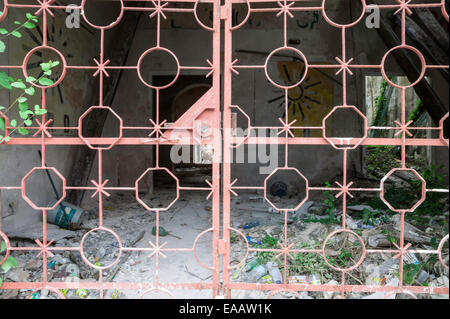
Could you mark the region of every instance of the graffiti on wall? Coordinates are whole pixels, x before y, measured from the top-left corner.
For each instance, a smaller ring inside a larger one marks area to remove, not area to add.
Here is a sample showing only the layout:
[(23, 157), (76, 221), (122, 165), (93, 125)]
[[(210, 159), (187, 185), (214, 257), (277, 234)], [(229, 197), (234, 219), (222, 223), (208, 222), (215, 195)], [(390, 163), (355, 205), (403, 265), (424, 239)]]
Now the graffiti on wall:
[[(288, 91), (288, 96), (289, 100), (288, 111), (289, 122), (296, 121), (294, 126), (322, 126), (322, 120), (331, 110), (334, 105), (334, 86), (331, 73), (323, 70), (310, 69), (304, 81)], [(280, 61), (277, 66), (281, 77), (286, 84), (297, 83), (304, 74), (304, 63), (300, 61)], [(296, 137), (321, 137), (323, 133), (319, 130), (312, 130), (307, 129), (301, 130), (298, 129), (293, 131)], [(280, 103), (279, 107), (284, 109), (284, 95), (279, 95), (268, 101), (270, 104), (275, 103)], [(282, 117), (286, 116), (283, 113)]]

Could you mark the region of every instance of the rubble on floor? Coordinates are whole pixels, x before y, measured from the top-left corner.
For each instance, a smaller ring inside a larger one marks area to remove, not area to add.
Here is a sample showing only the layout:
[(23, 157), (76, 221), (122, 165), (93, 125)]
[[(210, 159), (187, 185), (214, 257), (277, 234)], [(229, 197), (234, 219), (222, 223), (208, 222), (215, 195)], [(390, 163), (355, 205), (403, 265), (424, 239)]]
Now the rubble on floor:
[[(327, 260), (320, 253), (324, 241), (329, 234), (340, 229), (342, 225), (342, 208), (337, 206), (330, 209), (330, 205), (321, 200), (309, 200), (296, 211), (287, 214), (285, 235), (285, 215), (277, 213), (262, 197), (255, 194), (240, 194), (239, 198), (233, 200), (231, 212), (231, 227), (241, 231), (244, 237), (234, 231), (230, 231), (231, 249), (231, 265), (240, 264), (247, 252), (246, 240), (250, 247), (262, 249), (280, 249), (286, 238), (292, 249), (315, 250), (307, 253), (291, 253), (292, 259), (287, 257), (286, 281), (290, 283), (340, 285), (342, 280), (340, 271), (332, 269), (329, 264), (339, 268), (346, 268), (359, 261), (360, 242), (354, 235), (330, 239), (326, 246)], [(154, 240), (155, 228), (155, 214), (143, 210), (131, 195), (118, 194), (107, 199), (104, 206), (104, 226), (117, 233), (124, 247), (148, 247), (148, 242)], [(375, 208), (365, 203), (371, 199), (366, 197), (360, 203), (348, 204), (346, 219), (347, 227), (361, 238), (368, 250), (395, 249), (394, 243), (399, 243), (400, 229), (400, 216), (391, 212), (386, 208)], [(189, 246), (199, 233), (209, 228), (211, 224), (211, 206), (203, 204), (201, 195), (187, 199), (179, 199), (170, 213), (162, 214), (159, 234), (176, 247)], [(399, 259), (393, 259), (395, 254), (368, 253), (360, 265), (346, 274), (346, 285), (398, 286), (399, 282)], [(276, 284), (284, 281), (284, 255), (277, 259), (278, 252), (251, 251), (242, 265), (231, 273), (231, 281)], [(419, 285), (431, 287), (449, 287), (448, 270), (439, 262), (437, 254), (422, 254), (407, 252), (404, 257), (403, 281), (405, 285)], [(404, 225), (405, 244), (410, 243), (409, 250), (436, 250), (442, 238), (448, 234), (448, 197), (443, 203), (444, 211), (439, 215), (431, 216), (426, 224), (407, 217)], [(99, 272), (84, 262), (79, 252), (74, 250), (57, 252), (47, 260), (47, 281), (60, 282), (76, 280), (85, 281), (98, 281)], [(105, 280), (151, 281), (153, 274), (147, 263), (147, 254), (133, 253), (122, 253), (120, 261), (102, 274)], [(118, 240), (109, 233), (101, 234), (92, 233), (84, 241), (85, 255), (89, 263), (99, 266), (109, 265), (118, 259)], [(24, 282), (42, 281), (42, 258), (36, 258), (36, 251), (13, 251), (18, 266), (7, 273), (3, 281)], [(57, 247), (71, 247), (79, 245), (86, 233), (99, 225), (96, 216), (92, 215), (79, 230), (66, 230), (48, 224), (49, 237)], [(34, 240), (41, 237), (42, 224), (9, 234), (12, 247), (35, 246)], [(341, 298), (341, 291), (315, 292), (278, 292), (275, 298), (328, 299)], [(181, 263), (175, 266), (185, 277), (177, 278), (186, 282), (194, 280), (203, 281), (210, 279), (210, 274), (194, 264)], [(0, 292), (0, 298), (34, 298), (49, 299), (59, 297), (52, 291), (10, 290)], [(78, 289), (60, 291), (68, 298), (99, 298), (99, 291)], [(270, 295), (271, 291), (232, 291), (232, 297), (245, 299), (264, 298)], [(380, 298), (397, 298), (394, 293), (346, 293), (345, 298), (367, 299)], [(122, 291), (108, 291), (107, 298), (132, 298), (137, 296)], [(448, 298), (448, 295), (436, 295), (420, 294), (419, 298)], [(442, 258), (448, 266), (448, 244)], [(96, 246), (97, 241), (104, 243), (100, 248)]]

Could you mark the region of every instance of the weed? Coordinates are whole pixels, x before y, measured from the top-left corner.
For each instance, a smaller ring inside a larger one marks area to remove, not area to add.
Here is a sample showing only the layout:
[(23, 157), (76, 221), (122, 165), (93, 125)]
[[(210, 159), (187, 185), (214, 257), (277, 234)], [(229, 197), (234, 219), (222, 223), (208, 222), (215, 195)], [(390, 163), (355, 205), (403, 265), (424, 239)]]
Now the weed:
[[(320, 274), (322, 282), (323, 281), (332, 279), (332, 269), (328, 265), (323, 258), (321, 254), (315, 253), (298, 253), (293, 256), (295, 260), (290, 260), (288, 264), (289, 273), (291, 274), (298, 275), (296, 274), (305, 275)], [(320, 247), (320, 243), (316, 241), (306, 242), (300, 243), (295, 247), (298, 249), (316, 249)]]
[[(7, 256), (9, 257), (0, 265), (0, 267), (4, 274), (5, 274), (11, 269), (17, 267), (17, 260), (13, 257), (11, 256)], [(5, 241), (1, 240), (0, 243), (0, 253), (4, 253), (5, 252), (7, 248), (6, 243)], [(2, 286), (3, 280), (2, 276), (0, 276), (0, 287)], [(0, 260), (4, 258), (2, 257), (0, 257)]]
[[(339, 224), (340, 220), (339, 219), (335, 217), (334, 212), (336, 208), (335, 205), (336, 198), (335, 197), (331, 191), (324, 191), (323, 194), (326, 198), (323, 202), (327, 207), (326, 211), (325, 211), (328, 216), (325, 218), (317, 219), (319, 218), (304, 218), (303, 220), (304, 222), (313, 223), (318, 222), (324, 224)], [(331, 184), (327, 181), (325, 184), (327, 188), (331, 188)]]
[[(444, 193), (434, 192), (427, 192), (425, 201), (413, 212), (406, 214), (406, 220), (410, 222), (414, 222), (419, 225), (427, 225), (430, 220), (422, 216), (433, 216), (442, 215), (445, 204), (442, 200), (448, 195)], [(413, 202), (417, 200), (415, 193), (416, 194), (421, 193), (421, 183), (419, 180), (411, 181), (411, 188), (408, 192), (403, 188), (398, 188), (393, 185), (387, 188), (386, 194), (390, 203), (394, 206), (399, 206), (403, 203)], [(436, 189), (446, 187), (443, 177), (437, 172), (437, 168), (433, 165), (424, 169), (420, 174), (425, 181), (428, 189)], [(377, 210), (386, 210), (386, 206), (382, 200), (378, 197), (367, 201), (366, 204)], [(390, 216), (394, 214), (393, 212), (389, 211)], [(440, 222), (445, 224), (445, 221)]]
[[(278, 239), (275, 238), (267, 234), (261, 241), (261, 245), (252, 245), (255, 247), (265, 249), (274, 249), (278, 247)], [(262, 251), (264, 252), (258, 252), (257, 254), (257, 258), (260, 264), (265, 264), (270, 261), (273, 261), (275, 257), (277, 254), (274, 252)]]

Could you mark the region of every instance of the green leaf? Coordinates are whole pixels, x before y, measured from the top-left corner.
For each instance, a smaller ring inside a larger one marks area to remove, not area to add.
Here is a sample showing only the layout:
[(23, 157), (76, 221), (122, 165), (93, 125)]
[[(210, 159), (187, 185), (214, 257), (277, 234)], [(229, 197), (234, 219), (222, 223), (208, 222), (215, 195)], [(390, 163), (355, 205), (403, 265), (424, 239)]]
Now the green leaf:
[(33, 23), (28, 21), (24, 23), (24, 27), (26, 27), (28, 29), (32, 29), (36, 27), (37, 26)]
[(52, 72), (51, 70), (47, 70), (49, 71), (45, 71), (44, 74), (45, 75), (49, 76), (53, 73)]
[(5, 107), (1, 106), (0, 107), (0, 111), (5, 109)]
[(3, 35), (8, 33), (9, 32), (5, 29), (4, 28), (0, 28), (0, 34), (2, 34)]
[(12, 127), (16, 127), (17, 125), (17, 121), (15, 120), (11, 120), (10, 124)]
[(42, 78), (40, 79), (39, 80), (39, 84), (43, 86), (49, 86), (54, 84), (54, 82), (50, 79), (46, 78)]
[(11, 35), (15, 36), (13, 37), (21, 38), (22, 37), (21, 33), (17, 31), (13, 31), (12, 33), (11, 31)]
[(22, 119), (28, 119), (29, 115), (25, 112), (21, 111), (19, 111), (19, 115), (21, 118)]
[(10, 136), (6, 136), (4, 139), (5, 142), (9, 142), (11, 138)]
[(6, 47), (5, 43), (1, 40), (0, 41), (0, 53), (4, 53), (6, 49)]
[(5, 119), (2, 117), (0, 117), (0, 129), (1, 131), (5, 131)]
[(20, 128), (19, 126), (18, 131), (21, 135), (26, 135), (30, 132), (28, 130), (21, 127)]
[(30, 13), (26, 13), (26, 15), (27, 19), (35, 22), (38, 22), (38, 18)]
[(19, 25), (23, 24), (19, 21), (14, 21), (14, 24)]
[(4, 72), (0, 72), (0, 86), (1, 86), (9, 90), (13, 89), (10, 83), (9, 76)]
[(6, 243), (3, 239), (0, 244), (0, 253), (4, 252), (6, 249), (7, 248)]
[(26, 85), (22, 82), (14, 82), (10, 85), (13, 87), (21, 89), (26, 89)]
[(34, 77), (30, 76), (26, 79), (26, 82), (30, 83), (31, 82), (35, 82), (38, 80)]
[(32, 120), (28, 119), (24, 121), (24, 124), (27, 126), (31, 126), (33, 122)]
[(17, 260), (13, 257), (9, 256), (6, 260), (1, 266), (2, 270), (5, 272), (7, 272), (11, 269), (17, 267)]
[(18, 100), (19, 103), (23, 103), (27, 101), (28, 99), (25, 97), (19, 97)]
[(24, 112), (28, 110), (29, 108), (29, 107), (28, 103), (24, 102), (25, 103), (19, 103), (19, 107), (20, 111)]
[(50, 63), (41, 63), (40, 65), (43, 71), (47, 71), (51, 69), (51, 67)]
[(45, 109), (38, 109), (40, 110), (36, 110), (35, 113), (36, 115), (40, 115), (39, 116), (47, 113), (47, 110)]
[(3, 281), (1, 277), (0, 278), (0, 288), (2, 285)]
[(55, 62), (50, 61), (51, 66), (52, 68), (57, 66), (61, 63), (58, 61), (53, 61)]
[(30, 87), (26, 89), (25, 88), (25, 93), (31, 96), (33, 96), (35, 92), (35, 90), (33, 86)]

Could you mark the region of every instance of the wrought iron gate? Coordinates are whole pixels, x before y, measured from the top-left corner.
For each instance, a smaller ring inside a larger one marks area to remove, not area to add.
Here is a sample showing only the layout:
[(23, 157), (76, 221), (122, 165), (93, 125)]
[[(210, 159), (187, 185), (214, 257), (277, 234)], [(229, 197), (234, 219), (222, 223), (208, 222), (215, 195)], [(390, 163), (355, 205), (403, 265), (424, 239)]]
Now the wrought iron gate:
[[(346, 292), (368, 292), (448, 294), (448, 288), (438, 288), (403, 285), (403, 261), (407, 252), (438, 255), (443, 265), (448, 269), (442, 259), (442, 250), (449, 237), (442, 238), (438, 250), (411, 250), (404, 240), (404, 215), (418, 207), (429, 192), (449, 192), (444, 189), (428, 189), (418, 173), (406, 166), (406, 146), (448, 147), (448, 140), (444, 136), (444, 124), (448, 114), (442, 120), (439, 127), (410, 127), (405, 115), (405, 90), (420, 81), (428, 69), (445, 68), (449, 65), (429, 65), (419, 50), (409, 45), (406, 40), (405, 18), (413, 8), (440, 8), (444, 17), (449, 21), (444, 0), (433, 3), (411, 3), (405, 0), (397, 0), (392, 3), (378, 6), (381, 10), (394, 9), (402, 18), (402, 39), (398, 46), (388, 51), (379, 65), (354, 65), (354, 57), (348, 56), (346, 37), (349, 30), (364, 18), (367, 6), (365, 0), (361, 0), (363, 9), (359, 19), (348, 25), (337, 24), (326, 15), (325, 6), (329, 0), (324, 0), (316, 6), (304, 5), (302, 0), (283, 1), (255, 0), (164, 0), (150, 0), (147, 7), (132, 7), (133, 0), (120, 0), (121, 13), (117, 21), (107, 26), (97, 26), (83, 16), (84, 21), (101, 33), (101, 51), (95, 64), (80, 66), (70, 65), (58, 50), (48, 45), (46, 31), (50, 24), (48, 20), (55, 10), (65, 10), (66, 6), (55, 4), (53, 0), (38, 0), (29, 4), (16, 4), (5, 0), (1, 21), (12, 9), (27, 8), (42, 17), (43, 43), (27, 54), (22, 65), (0, 66), (0, 70), (22, 69), (26, 78), (28, 60), (35, 51), (43, 48), (55, 51), (63, 62), (64, 71), (60, 79), (48, 87), (34, 85), (42, 94), (42, 108), (46, 108), (46, 93), (61, 82), (68, 71), (79, 70), (92, 73), (99, 80), (100, 98), (98, 104), (87, 109), (75, 127), (51, 127), (52, 130), (72, 130), (78, 133), (78, 137), (52, 137), (49, 128), (51, 122), (45, 114), (35, 119), (36, 125), (28, 128), (33, 132), (33, 137), (13, 137), (7, 142), (2, 140), (1, 148), (10, 145), (39, 145), (42, 151), (42, 164), (23, 174), (22, 185), (0, 185), (0, 190), (14, 190), (22, 192), (22, 197), (36, 210), (41, 212), (45, 221), (48, 211), (56, 207), (39, 207), (27, 195), (27, 179), (38, 170), (52, 171), (61, 179), (63, 186), (62, 202), (67, 190), (86, 190), (98, 197), (99, 205), (98, 227), (86, 233), (81, 243), (74, 243), (74, 247), (59, 247), (47, 239), (47, 227), (43, 222), (42, 237), (36, 239), (36, 247), (12, 247), (6, 235), (0, 232), (7, 245), (7, 253), (2, 263), (12, 251), (35, 251), (43, 261), (43, 276), (39, 282), (5, 282), (0, 289), (16, 289), (51, 290), (63, 298), (62, 289), (76, 289), (81, 288), (99, 290), (101, 298), (106, 289), (140, 290), (142, 298), (151, 291), (162, 291), (172, 296), (171, 291), (181, 289), (202, 289), (211, 291), (213, 297), (223, 295), (230, 297), (232, 290), (271, 290), (270, 296), (282, 291), (297, 293), (301, 291), (329, 291), (340, 292), (344, 298)], [(212, 202), (212, 225), (199, 234), (191, 247), (167, 248), (159, 235), (159, 218), (173, 203), (163, 208), (151, 207), (139, 198), (139, 179), (128, 187), (111, 186), (102, 176), (103, 154), (113, 147), (118, 148), (124, 145), (154, 145), (156, 149), (156, 165), (141, 173), (143, 178), (149, 172), (164, 171), (176, 181), (178, 199), (181, 191), (209, 191), (207, 199)], [(267, 197), (267, 184), (252, 186), (231, 177), (232, 161), (232, 149), (243, 144), (274, 144), (285, 145), (285, 164), (272, 172), (265, 180), (280, 172), (295, 174), (303, 180), (305, 196), (294, 208), (279, 207)], [(348, 228), (346, 221), (346, 203), (355, 191), (378, 193), (389, 208), (400, 215), (402, 228), (397, 249), (368, 249), (360, 236)], [(306, 202), (309, 192), (333, 191), (343, 204), (342, 227), (329, 234), (320, 249), (299, 249), (288, 243), (287, 228), (288, 215)], [(347, 103), (347, 81), (355, 69), (372, 69), (380, 71), (387, 82), (402, 91), (402, 119), (396, 123), (396, 127), (370, 127), (365, 116), (358, 108)], [(301, 83), (309, 70), (334, 70), (342, 79), (342, 105), (335, 106), (323, 119), (322, 125), (313, 127), (296, 126), (288, 119), (289, 90)], [(284, 241), (279, 244), (279, 248), (267, 249), (251, 247), (242, 232), (231, 226), (231, 196), (238, 196), (241, 190), (260, 190), (271, 206), (284, 217)], [(137, 73), (142, 83), (154, 91), (156, 98), (156, 116), (148, 127), (128, 127), (111, 107), (103, 104), (103, 81), (110, 69)], [(109, 191), (133, 192), (141, 205), (156, 216), (156, 240), (146, 248), (125, 247), (116, 233), (103, 225), (103, 199), (109, 195)], [(268, 81), (282, 92), (286, 116), (280, 119), (280, 126), (252, 126), (250, 118), (239, 105), (233, 105), (233, 76), (239, 76), (240, 70), (263, 70)], [(105, 34), (119, 23), (125, 13), (140, 10), (147, 12), (151, 19), (156, 19), (156, 43), (150, 43), (135, 66), (115, 66), (110, 64), (103, 47)], [(311, 64), (303, 52), (288, 44), (288, 20), (300, 12), (314, 12), (320, 14), (330, 26), (339, 30), (341, 34), (342, 55), (328, 64)], [(170, 48), (162, 47), (161, 40), (164, 36), (160, 26), (167, 12), (194, 16), (199, 25), (210, 32), (212, 47), (211, 57), (202, 65), (185, 67)], [(233, 33), (240, 28), (252, 17), (261, 13), (274, 15), (284, 20), (284, 28), (280, 36), (280, 45), (269, 53), (264, 64), (246, 66), (233, 58)], [(159, 149), (161, 145), (181, 144), (193, 145), (198, 143), (213, 145), (212, 181), (205, 181), (205, 187), (185, 187), (174, 174), (159, 165)], [(402, 151), (401, 165), (384, 178), (378, 188), (354, 188), (347, 176), (347, 164), (348, 154), (362, 145), (399, 145)], [(291, 145), (327, 145), (341, 152), (343, 164), (343, 180), (330, 187), (311, 187), (302, 173), (302, 168), (289, 166), (289, 150)], [(168, 128), (159, 114), (159, 93), (175, 82), (183, 70), (199, 70), (212, 77), (212, 88), (190, 109)], [(210, 281), (181, 283), (161, 282), (158, 276), (159, 260), (166, 257), (165, 253), (176, 251), (196, 255), (195, 250), (198, 239), (208, 232), (212, 233), (212, 266), (207, 266), (197, 259), (200, 265), (213, 273)], [(230, 259), (231, 232), (237, 233), (246, 243), (247, 252), (276, 252), (284, 267), (282, 284), (268, 284), (237, 282), (231, 280), (231, 272), (245, 264), (246, 258), (233, 265)], [(46, 146), (83, 145), (96, 151), (98, 155), (99, 178), (90, 185), (67, 185), (65, 177), (54, 168), (46, 166)], [(345, 284), (349, 273), (360, 265), (368, 254), (390, 253), (400, 264), (400, 286), (374, 286)], [(341, 283), (337, 285), (289, 283), (286, 269), (287, 261), (294, 254), (312, 253), (321, 255), (331, 268), (341, 273)], [(47, 279), (47, 262), (54, 252), (67, 251), (79, 251), (84, 262), (99, 271), (99, 280), (94, 282), (52, 282)], [(156, 264), (155, 282), (104, 282), (103, 272), (117, 263), (122, 253), (133, 251), (147, 252)], [(423, 182), (422, 199), (411, 209), (394, 209), (384, 197), (384, 181), (396, 170), (413, 172)], [(420, 58), (423, 73), (418, 81), (407, 87), (400, 86), (390, 81), (385, 72), (384, 62), (389, 52), (401, 48), (410, 49)], [(83, 241), (93, 232), (100, 230), (109, 232), (118, 240), (120, 251), (115, 262), (105, 267), (94, 264), (87, 259), (83, 250)], [(140, 72), (142, 60), (153, 51), (164, 51), (172, 56), (177, 66), (177, 73), (173, 82), (161, 87), (146, 82)], [(363, 253), (357, 263), (348, 268), (340, 268), (330, 263), (326, 255), (325, 247), (330, 238), (341, 233), (351, 233), (361, 244)], [(277, 83), (271, 77), (268, 70), (269, 59), (284, 49), (298, 55), (304, 64), (303, 77), (293, 84)], [(106, 110), (120, 122), (120, 135), (114, 138), (83, 137), (83, 118), (96, 109)], [(359, 138), (329, 136), (325, 128), (327, 119), (338, 110), (348, 110), (357, 114), (364, 124), (364, 135)], [(238, 113), (247, 118), (249, 131), (258, 129), (275, 130), (279, 136), (264, 138), (234, 136), (233, 113)], [(212, 26), (205, 25), (199, 18), (197, 12), (198, 3), (213, 4)], [(423, 139), (408, 138), (413, 130), (439, 131), (441, 138)], [(368, 138), (368, 130), (395, 130), (400, 138)], [(247, 14), (244, 20), (233, 26), (233, 5), (247, 5)], [(322, 131), (322, 137), (296, 137), (292, 131), (302, 129)], [(123, 132), (137, 129), (149, 131), (149, 138), (123, 137)], [(224, 48), (223, 87), (221, 83), (221, 46), (223, 40)], [(6, 123), (6, 136), (14, 129), (4, 114), (0, 112)], [(190, 4), (189, 8), (175, 7), (176, 2)], [(83, 0), (79, 8), (83, 10), (87, 0)], [(224, 98), (223, 108), (221, 104), (221, 92)], [(221, 26), (225, 28), (222, 39)], [(211, 134), (218, 131), (223, 134)]]

